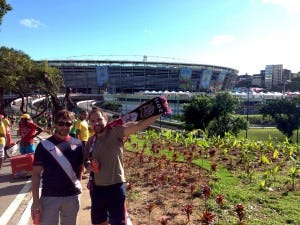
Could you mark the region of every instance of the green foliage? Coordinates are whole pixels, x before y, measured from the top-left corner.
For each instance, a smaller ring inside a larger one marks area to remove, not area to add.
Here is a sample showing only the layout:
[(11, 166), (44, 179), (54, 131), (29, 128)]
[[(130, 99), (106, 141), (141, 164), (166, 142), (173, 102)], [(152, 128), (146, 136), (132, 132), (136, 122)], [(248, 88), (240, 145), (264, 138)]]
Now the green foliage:
[(215, 118), (221, 117), (225, 116), (229, 114), (235, 114), (235, 112), (239, 107), (240, 106), (239, 99), (236, 97), (227, 92), (219, 92), (211, 99), (212, 101), (213, 106), (212, 117)]
[(0, 87), (4, 88), (8, 88), (16, 91), (21, 88), (20, 87), (24, 86), (25, 76), (26, 74), (31, 73), (33, 65), (32, 61), (31, 61), (30, 57), (21, 51), (13, 50), (15, 49), (5, 47), (1, 47), (0, 50), (0, 76), (1, 80)]
[(261, 109), (261, 113), (265, 116), (270, 115), (275, 121), (276, 125), (278, 129), (279, 130), (290, 139), (293, 135), (293, 131), (297, 129), (299, 126), (299, 111), (297, 107), (297, 103), (298, 99), (293, 100), (293, 101), (287, 99), (281, 98), (283, 99), (277, 99), (263, 105)]
[(0, 76), (1, 80), (0, 87), (0, 104), (1, 106), (0, 111), (3, 111), (4, 104), (1, 104), (3, 97), (4, 90), (8, 90), (19, 94), (22, 98), (22, 102), (20, 108), (20, 112), (25, 112), (24, 105), (24, 97), (31, 95), (33, 91), (38, 92), (41, 94), (49, 95), (51, 97), (51, 101), (53, 105), (54, 111), (58, 111), (59, 109), (63, 108), (62, 103), (58, 99), (57, 95), (63, 86), (63, 80), (58, 69), (54, 68), (48, 66), (47, 62), (36, 63), (26, 54), (21, 51), (16, 50), (12, 48), (2, 47), (0, 49)]
[(12, 9), (11, 5), (6, 3), (6, 0), (0, 0), (0, 25), (2, 24), (2, 20), (4, 16), (8, 11), (12, 10)]
[(209, 136), (219, 136), (224, 137), (226, 132), (229, 132), (237, 135), (240, 129), (247, 129), (248, 124), (245, 118), (234, 116), (235, 112), (239, 106), (239, 99), (227, 92), (220, 92), (214, 96), (204, 95), (200, 95), (193, 97), (191, 101), (183, 106), (183, 120), (185, 121), (186, 129), (189, 130), (197, 129), (206, 130)]
[(26, 77), (27, 81), (35, 85), (35, 90), (37, 90), (42, 93), (45, 93), (51, 95), (57, 95), (64, 87), (64, 82), (59, 70), (58, 69), (53, 67), (49, 67), (47, 61), (42, 61), (44, 62), (35, 63), (33, 69), (32, 74)]
[(216, 136), (224, 137), (226, 133), (231, 133), (237, 136), (240, 130), (245, 129), (249, 126), (247, 122), (244, 118), (232, 115), (233, 114), (227, 114), (215, 119), (211, 121), (210, 122), (207, 127), (208, 134), (210, 137), (215, 135)]
[(188, 130), (199, 129), (200, 129), (204, 130), (212, 118), (211, 116), (214, 105), (213, 104), (212, 97), (207, 95), (201, 95), (197, 96), (194, 96), (189, 103), (183, 105), (183, 119), (185, 123)]
[(104, 109), (109, 110), (115, 112), (121, 112), (122, 110), (122, 104), (120, 102), (116, 101), (112, 102), (105, 102), (101, 104), (101, 107)]
[(247, 117), (248, 119), (248, 121), (251, 127), (251, 125), (262, 126), (270, 125), (274, 126), (275, 122), (273, 118), (270, 116), (264, 116), (261, 114), (258, 114), (254, 115), (239, 115), (242, 117), (246, 119)]

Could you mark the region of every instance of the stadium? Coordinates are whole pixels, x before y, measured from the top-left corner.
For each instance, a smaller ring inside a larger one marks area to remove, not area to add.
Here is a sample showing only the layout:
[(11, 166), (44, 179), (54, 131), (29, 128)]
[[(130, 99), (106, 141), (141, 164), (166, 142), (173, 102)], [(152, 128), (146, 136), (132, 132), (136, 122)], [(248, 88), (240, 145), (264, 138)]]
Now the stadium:
[(226, 67), (191, 63), (148, 61), (145, 55), (143, 61), (109, 60), (48, 60), (48, 65), (59, 69), (64, 80), (65, 87), (72, 88), (74, 93), (100, 94), (104, 92), (113, 94), (120, 93), (134, 93), (146, 91), (181, 91), (200, 92), (223, 91), (231, 90), (234, 81), (238, 74), (238, 70)]

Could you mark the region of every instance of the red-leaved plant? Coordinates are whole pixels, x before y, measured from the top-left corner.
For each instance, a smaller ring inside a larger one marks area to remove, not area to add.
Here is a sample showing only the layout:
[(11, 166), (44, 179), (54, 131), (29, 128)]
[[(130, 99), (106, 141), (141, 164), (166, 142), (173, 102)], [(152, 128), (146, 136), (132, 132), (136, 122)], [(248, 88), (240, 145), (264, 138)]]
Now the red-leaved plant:
[(207, 210), (204, 210), (204, 211), (201, 217), (201, 223), (204, 225), (208, 225), (212, 224), (213, 220), (213, 218), (216, 216)]
[(187, 222), (189, 225), (190, 221), (190, 215), (192, 214), (193, 210), (193, 205), (189, 203), (187, 204), (182, 207), (182, 211), (184, 212), (187, 217)]

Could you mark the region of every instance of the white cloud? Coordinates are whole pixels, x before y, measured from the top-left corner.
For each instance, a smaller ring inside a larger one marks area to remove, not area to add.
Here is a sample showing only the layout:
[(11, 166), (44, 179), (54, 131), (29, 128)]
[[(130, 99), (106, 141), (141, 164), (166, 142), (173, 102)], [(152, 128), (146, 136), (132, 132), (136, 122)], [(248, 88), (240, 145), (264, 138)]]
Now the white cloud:
[(234, 36), (230, 35), (219, 35), (214, 37), (213, 37), (211, 41), (211, 43), (215, 46), (223, 45), (223, 44), (232, 42), (235, 39)]
[(300, 1), (298, 0), (262, 0), (262, 3), (266, 4), (270, 4), (277, 5), (286, 9), (290, 12), (299, 13), (300, 13)]
[(213, 48), (206, 48), (202, 46), (196, 47), (187, 51), (182, 50), (180, 56), (192, 62), (203, 64), (210, 64), (233, 68), (239, 70), (239, 74), (256, 74), (261, 72), (259, 71), (265, 69), (265, 66), (271, 64), (283, 64), (284, 69), (289, 69), (294, 73), (300, 71), (299, 55), (300, 49), (299, 41), (300, 39), (300, 30), (294, 30), (290, 31), (286, 31), (280, 34), (276, 33), (270, 33), (266, 35), (255, 35), (237, 38), (234, 40), (234, 44), (220, 46)]
[(284, 68), (293, 70), (291, 72), (298, 72), (300, 67), (297, 54), (300, 50), (298, 43), (300, 36), (295, 34), (293, 35), (289, 35), (279, 35), (275, 36), (271, 35), (258, 37), (254, 39), (245, 40), (238, 46), (230, 50), (233, 52), (228, 52), (227, 57), (222, 58), (229, 61), (226, 62), (232, 65), (243, 73), (247, 72), (251, 74), (255, 73), (259, 73), (259, 70), (264, 69), (265, 65), (270, 64), (283, 64)]
[(41, 26), (43, 26), (43, 24), (38, 20), (30, 18), (26, 18), (21, 20), (20, 19), (20, 24), (23, 26), (30, 28), (37, 28)]

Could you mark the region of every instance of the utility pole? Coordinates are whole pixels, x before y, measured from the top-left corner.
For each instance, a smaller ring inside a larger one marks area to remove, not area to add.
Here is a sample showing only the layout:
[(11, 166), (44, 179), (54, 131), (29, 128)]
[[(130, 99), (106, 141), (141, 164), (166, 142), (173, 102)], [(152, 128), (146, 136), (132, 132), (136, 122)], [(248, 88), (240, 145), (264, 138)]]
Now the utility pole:
[[(249, 122), (249, 96), (250, 92), (249, 94), (250, 90), (250, 82), (248, 82), (247, 87), (247, 102), (246, 111), (246, 115), (247, 125), (248, 125)], [(248, 126), (247, 127), (246, 130), (246, 140), (248, 136)]]
[(298, 135), (299, 131), (298, 133), (299, 129), (299, 119), (300, 111), (300, 107), (297, 103), (296, 107), (297, 111), (297, 118), (298, 116), (297, 123), (297, 128), (296, 137), (297, 149), (298, 151), (299, 145), (299, 139)]

